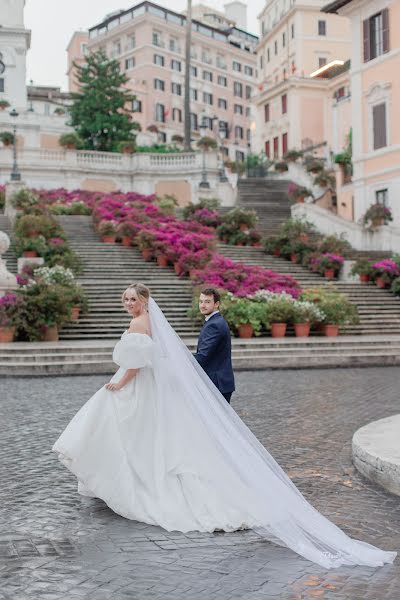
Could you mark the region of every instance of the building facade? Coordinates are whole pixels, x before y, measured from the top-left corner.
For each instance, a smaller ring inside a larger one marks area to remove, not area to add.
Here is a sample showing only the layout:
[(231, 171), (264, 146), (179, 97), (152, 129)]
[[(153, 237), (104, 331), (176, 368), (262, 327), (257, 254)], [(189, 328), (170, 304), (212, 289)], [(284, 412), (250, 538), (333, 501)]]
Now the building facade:
[(400, 99), (400, 2), (393, 0), (336, 0), (324, 8), (326, 14), (339, 14), (349, 19), (352, 39), (350, 81), (351, 79), (351, 111), (353, 175), (349, 182), (338, 177), (338, 214), (352, 220), (358, 221), (371, 204), (378, 202), (391, 207), (395, 226), (400, 226), (400, 114), (398, 109)]
[[(144, 132), (150, 127), (157, 128), (159, 141), (170, 143), (175, 136), (183, 136), (184, 118), (183, 106), (184, 102), (185, 40), (186, 16), (149, 2), (142, 2), (129, 9), (109, 15), (102, 23), (90, 28), (87, 43), (87, 51), (104, 50), (109, 57), (120, 61), (121, 67), (128, 78), (127, 86), (136, 96), (133, 106), (135, 117)], [(196, 8), (192, 23), (191, 68), (190, 93), (191, 97), (191, 118), (193, 138), (200, 137), (199, 126), (204, 119), (208, 128), (207, 135), (217, 138), (225, 156), (234, 159), (244, 159), (251, 143), (252, 101), (256, 88), (256, 46), (259, 38), (236, 27), (230, 17), (202, 5)], [(85, 41), (76, 37), (69, 47), (69, 72), (73, 78), (71, 67), (72, 61), (82, 59), (81, 53), (76, 53), (77, 47), (84, 47)], [(233, 1), (232, 11), (239, 11), (243, 3)]]
[(320, 13), (324, 2), (319, 0), (305, 0), (300, 3), (290, 0), (268, 0), (259, 18), (261, 26), (261, 36), (257, 51), (259, 79), (258, 93), (254, 100), (257, 114), (257, 146), (259, 150), (263, 149), (270, 158), (282, 157), (288, 149), (305, 149), (318, 146), (322, 148), (328, 137), (328, 112), (332, 101), (330, 72), (349, 58), (351, 49), (350, 30), (349, 20), (338, 15)]

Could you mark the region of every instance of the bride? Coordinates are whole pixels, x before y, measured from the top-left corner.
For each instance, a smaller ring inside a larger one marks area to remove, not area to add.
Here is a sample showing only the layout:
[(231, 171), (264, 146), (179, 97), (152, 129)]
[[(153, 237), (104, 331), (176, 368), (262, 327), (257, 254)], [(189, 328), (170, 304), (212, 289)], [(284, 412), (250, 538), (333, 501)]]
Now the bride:
[(241, 420), (211, 381), (167, 321), (146, 287), (139, 283), (128, 287), (121, 298), (124, 306), (133, 317), (129, 328), (114, 347), (113, 360), (120, 367), (109, 383), (102, 388), (81, 408), (52, 447), (64, 465), (77, 476), (79, 494), (101, 498), (115, 512), (126, 518), (160, 526), (167, 530), (212, 532), (217, 529), (229, 532), (244, 528), (254, 529), (267, 539), (286, 546), (315, 563), (327, 568), (349, 565), (379, 566), (394, 561), (396, 554), (350, 538), (309, 504), (272, 457)]

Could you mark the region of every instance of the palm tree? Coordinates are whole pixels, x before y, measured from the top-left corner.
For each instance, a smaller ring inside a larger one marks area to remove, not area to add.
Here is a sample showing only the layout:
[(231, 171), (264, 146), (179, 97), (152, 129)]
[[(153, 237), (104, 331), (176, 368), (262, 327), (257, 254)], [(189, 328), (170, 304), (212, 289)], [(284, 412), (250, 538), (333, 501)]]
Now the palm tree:
[(185, 77), (184, 100), (184, 151), (191, 151), (191, 130), (190, 107), (190, 79), (191, 45), (192, 23), (192, 0), (187, 0), (186, 30), (185, 62)]

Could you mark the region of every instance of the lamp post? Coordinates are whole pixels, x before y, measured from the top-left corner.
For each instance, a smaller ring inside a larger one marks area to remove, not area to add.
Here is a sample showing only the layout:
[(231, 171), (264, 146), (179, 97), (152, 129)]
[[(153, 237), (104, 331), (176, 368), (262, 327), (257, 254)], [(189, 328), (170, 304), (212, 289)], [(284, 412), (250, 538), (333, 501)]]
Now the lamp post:
[(19, 115), (15, 108), (11, 111), (10, 116), (14, 119), (13, 124), (13, 166), (11, 174), (11, 181), (21, 181), (21, 175), (18, 169), (17, 160), (17, 148), (16, 146), (17, 142), (16, 133), (17, 129), (15, 120)]
[(218, 133), (219, 131), (219, 137), (221, 141), (220, 150), (221, 157), (221, 161), (219, 171), (219, 181), (224, 183), (228, 181), (228, 179), (225, 171), (224, 158), (223, 149), (224, 147), (222, 143), (227, 137), (228, 133), (226, 125), (222, 122), (219, 122)]
[[(209, 189), (210, 185), (207, 178), (206, 166), (205, 153), (205, 148), (203, 144), (202, 151), (202, 179), (199, 185), (200, 190), (201, 189)], [(202, 139), (205, 135), (207, 128), (205, 117), (203, 116), (199, 127), (201, 135)]]

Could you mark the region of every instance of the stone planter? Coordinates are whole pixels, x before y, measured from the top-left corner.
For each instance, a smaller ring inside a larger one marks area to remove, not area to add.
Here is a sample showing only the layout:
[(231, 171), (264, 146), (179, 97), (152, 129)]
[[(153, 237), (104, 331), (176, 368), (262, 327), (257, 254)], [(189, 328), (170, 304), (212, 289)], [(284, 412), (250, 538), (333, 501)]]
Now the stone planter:
[(10, 343), (14, 341), (15, 329), (17, 328), (13, 327), (9, 326), (10, 327), (0, 327), (0, 343)]
[(244, 339), (248, 339), (252, 338), (254, 330), (251, 324), (242, 324), (238, 326), (238, 331), (239, 337)]
[(271, 334), (273, 338), (276, 338), (285, 337), (287, 327), (287, 323), (272, 323), (271, 326)]
[(339, 326), (337, 325), (331, 324), (327, 324), (325, 325), (324, 326), (324, 332), (326, 337), (337, 337), (339, 334)]
[(157, 256), (157, 265), (161, 267), (167, 267), (169, 262), (167, 256), (162, 254)]
[(55, 342), (59, 340), (58, 330), (58, 326), (54, 324), (54, 326), (47, 327), (47, 328), (42, 339), (42, 341), (49, 342)]
[(71, 321), (78, 321), (80, 313), (80, 307), (78, 306), (74, 306), (71, 310), (71, 315), (70, 317)]
[(294, 326), (295, 333), (296, 337), (308, 337), (310, 333), (310, 323), (295, 323)]

